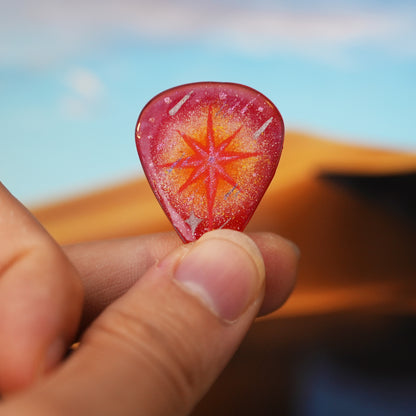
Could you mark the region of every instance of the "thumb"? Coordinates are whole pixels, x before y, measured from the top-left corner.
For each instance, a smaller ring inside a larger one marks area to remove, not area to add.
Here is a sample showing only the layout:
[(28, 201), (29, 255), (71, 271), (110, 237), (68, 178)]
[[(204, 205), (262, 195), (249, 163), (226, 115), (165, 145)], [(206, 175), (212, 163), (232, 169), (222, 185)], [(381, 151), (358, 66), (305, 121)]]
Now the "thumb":
[(219, 374), (238, 346), (256, 315), (263, 299), (264, 289), (264, 264), (260, 253), (253, 241), (244, 234), (228, 230), (221, 230), (207, 233), (198, 242), (180, 247), (152, 268), (122, 297), (107, 308), (86, 333), (79, 348), (64, 365), (61, 369), (33, 389), (26, 402), (36, 406), (31, 414), (119, 415), (187, 415)]

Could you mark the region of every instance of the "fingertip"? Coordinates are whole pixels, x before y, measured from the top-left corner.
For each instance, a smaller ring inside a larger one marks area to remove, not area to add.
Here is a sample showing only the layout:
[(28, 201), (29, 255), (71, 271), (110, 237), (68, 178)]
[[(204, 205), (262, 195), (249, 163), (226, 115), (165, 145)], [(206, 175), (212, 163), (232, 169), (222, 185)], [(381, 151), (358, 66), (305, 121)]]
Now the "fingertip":
[(264, 290), (264, 280), (265, 272), (263, 260), (260, 252), (256, 245), (248, 236), (238, 232), (229, 230), (217, 230), (206, 234), (194, 244), (180, 260), (174, 274), (176, 281), (180, 283), (183, 288), (196, 297), (216, 315), (224, 321), (231, 322), (236, 320), (254, 303), (260, 304)]
[(251, 235), (261, 252), (264, 260), (266, 272), (266, 288), (263, 302), (258, 315), (265, 315), (275, 311), (283, 305), (289, 297), (295, 287), (300, 259), (300, 250), (297, 245), (290, 240), (273, 233), (265, 232), (267, 233), (255, 233)]
[(241, 232), (236, 231), (228, 229), (222, 229), (220, 230), (215, 230), (207, 233), (202, 236), (198, 241), (203, 241), (209, 239), (223, 239), (231, 242), (238, 245), (247, 253), (249, 257), (255, 264), (259, 274), (264, 279), (265, 270), (265, 266), (262, 254), (258, 246), (252, 238), (248, 235)]

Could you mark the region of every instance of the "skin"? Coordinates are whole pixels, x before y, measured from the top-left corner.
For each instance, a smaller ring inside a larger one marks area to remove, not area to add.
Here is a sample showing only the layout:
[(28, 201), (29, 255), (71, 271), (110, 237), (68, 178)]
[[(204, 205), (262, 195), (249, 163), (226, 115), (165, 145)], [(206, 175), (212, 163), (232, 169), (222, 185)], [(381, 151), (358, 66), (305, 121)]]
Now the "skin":
[[(269, 313), (283, 304), (293, 288), (299, 253), (293, 243), (271, 233), (246, 234), (228, 230), (213, 231), (204, 235), (197, 243), (183, 245), (174, 233), (147, 235), (125, 239), (85, 243), (62, 248), (47, 233), (25, 208), (0, 183), (0, 389), (3, 399), (0, 403), (0, 415), (140, 415), (187, 415), (213, 383), (234, 353), (256, 316)], [(80, 340), (80, 346), (64, 360), (68, 348), (74, 340)]]

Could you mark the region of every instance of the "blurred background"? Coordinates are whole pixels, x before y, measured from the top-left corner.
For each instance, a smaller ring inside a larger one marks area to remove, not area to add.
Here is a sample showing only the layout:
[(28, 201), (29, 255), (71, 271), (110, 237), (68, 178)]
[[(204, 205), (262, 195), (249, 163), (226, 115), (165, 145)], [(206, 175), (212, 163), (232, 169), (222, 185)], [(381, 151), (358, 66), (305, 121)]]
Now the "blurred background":
[(194, 415), (217, 414), (302, 415), (416, 415), (416, 297), (416, 2), (408, 0), (293, 1), (199, 0), (74, 0), (70, 2), (55, 0), (0, 0), (0, 180), (30, 209), (57, 240), (63, 244), (100, 238), (112, 238), (171, 229), (142, 175), (134, 141), (134, 127), (141, 109), (156, 93), (179, 84), (200, 81), (228, 81), (249, 85), (269, 97), (281, 111), (287, 130), (284, 153), (276, 177), (249, 226), (249, 230), (271, 230), (296, 241), (303, 252), (298, 284), (292, 297), (279, 312), (257, 322), (221, 379), (197, 408)]

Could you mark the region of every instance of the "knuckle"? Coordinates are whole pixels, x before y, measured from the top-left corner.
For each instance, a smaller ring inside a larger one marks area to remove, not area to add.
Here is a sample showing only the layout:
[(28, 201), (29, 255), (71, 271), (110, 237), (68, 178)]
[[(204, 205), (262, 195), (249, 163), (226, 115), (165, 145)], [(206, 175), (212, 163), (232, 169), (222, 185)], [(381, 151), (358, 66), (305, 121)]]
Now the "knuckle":
[(45, 274), (47, 273), (50, 276), (54, 276), (54, 279), (48, 279), (48, 283), (50, 290), (54, 292), (58, 299), (59, 298), (63, 297), (62, 301), (66, 303), (69, 298), (72, 304), (79, 304), (83, 298), (83, 287), (78, 272), (57, 244), (52, 241), (45, 241), (43, 244), (32, 250), (33, 260), (38, 264), (42, 264), (42, 268)]

